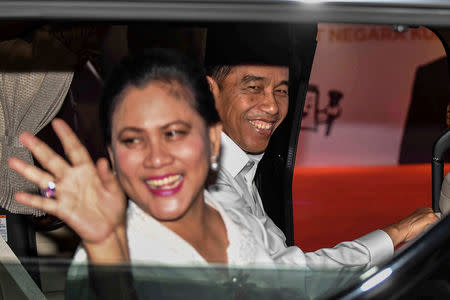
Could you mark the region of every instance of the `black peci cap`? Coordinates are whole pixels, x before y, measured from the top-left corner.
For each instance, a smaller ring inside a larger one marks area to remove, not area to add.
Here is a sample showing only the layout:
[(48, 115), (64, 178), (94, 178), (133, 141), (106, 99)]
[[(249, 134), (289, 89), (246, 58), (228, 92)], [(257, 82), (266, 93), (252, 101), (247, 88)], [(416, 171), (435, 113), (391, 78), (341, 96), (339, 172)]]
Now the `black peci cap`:
[(208, 67), (220, 65), (255, 64), (260, 64), (290, 66), (289, 44), (290, 46), (289, 26), (285, 24), (269, 23), (259, 24), (255, 23), (241, 24), (226, 24), (214, 25), (208, 28), (207, 34), (205, 56), (205, 66)]

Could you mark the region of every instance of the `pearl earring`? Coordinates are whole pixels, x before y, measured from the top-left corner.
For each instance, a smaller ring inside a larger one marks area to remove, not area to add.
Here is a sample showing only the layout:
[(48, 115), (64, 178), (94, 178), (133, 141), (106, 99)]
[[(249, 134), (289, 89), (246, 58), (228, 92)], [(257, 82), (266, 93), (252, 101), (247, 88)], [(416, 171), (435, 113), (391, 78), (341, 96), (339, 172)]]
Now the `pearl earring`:
[(219, 165), (217, 161), (217, 155), (213, 154), (215, 155), (212, 155), (212, 161), (210, 166), (211, 170), (215, 172), (218, 171), (219, 167)]

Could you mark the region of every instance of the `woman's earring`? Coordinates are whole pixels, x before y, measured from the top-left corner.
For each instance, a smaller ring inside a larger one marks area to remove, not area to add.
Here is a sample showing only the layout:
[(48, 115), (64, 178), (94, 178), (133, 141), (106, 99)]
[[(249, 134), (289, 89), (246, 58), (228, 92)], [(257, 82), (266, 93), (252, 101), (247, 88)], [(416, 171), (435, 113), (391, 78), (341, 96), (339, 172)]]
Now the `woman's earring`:
[(210, 167), (212, 171), (216, 172), (217, 170), (218, 172), (219, 166), (219, 165), (217, 161), (217, 155), (213, 154), (215, 155), (212, 155), (212, 159)]

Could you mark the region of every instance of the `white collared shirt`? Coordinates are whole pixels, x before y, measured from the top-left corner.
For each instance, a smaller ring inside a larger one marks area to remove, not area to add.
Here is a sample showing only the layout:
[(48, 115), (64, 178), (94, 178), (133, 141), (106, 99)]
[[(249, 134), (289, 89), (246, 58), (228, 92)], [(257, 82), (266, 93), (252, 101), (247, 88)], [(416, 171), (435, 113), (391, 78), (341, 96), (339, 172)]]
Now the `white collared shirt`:
[[(262, 156), (249, 156), (229, 137), (222, 132), (222, 142), (220, 168), (216, 182), (208, 188), (213, 197), (221, 203), (223, 207), (243, 212), (243, 216), (253, 215), (257, 217), (260, 223), (249, 222), (249, 226), (258, 227), (262, 225), (264, 229), (264, 244), (275, 262), (293, 264), (309, 267), (313, 269), (334, 268), (364, 268), (379, 264), (393, 256), (393, 244), (388, 234), (381, 230), (377, 230), (353, 241), (340, 243), (333, 248), (318, 250), (314, 252), (303, 253), (299, 247), (286, 247), (286, 238), (283, 233), (266, 214), (254, 181), (257, 165)], [(255, 232), (259, 232), (261, 228), (255, 228)], [(256, 162), (249, 168), (252, 161)]]

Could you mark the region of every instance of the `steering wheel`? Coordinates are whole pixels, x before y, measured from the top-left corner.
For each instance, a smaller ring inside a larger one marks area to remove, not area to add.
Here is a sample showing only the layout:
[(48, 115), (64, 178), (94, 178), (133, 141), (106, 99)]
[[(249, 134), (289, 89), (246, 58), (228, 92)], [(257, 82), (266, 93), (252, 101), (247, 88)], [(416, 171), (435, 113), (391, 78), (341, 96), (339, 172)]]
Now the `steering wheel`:
[(450, 149), (450, 129), (447, 129), (438, 139), (435, 143), (433, 147), (432, 168), (432, 207), (435, 212), (445, 214), (449, 213), (450, 209), (450, 173), (447, 174), (444, 180), (444, 156), (446, 152)]

